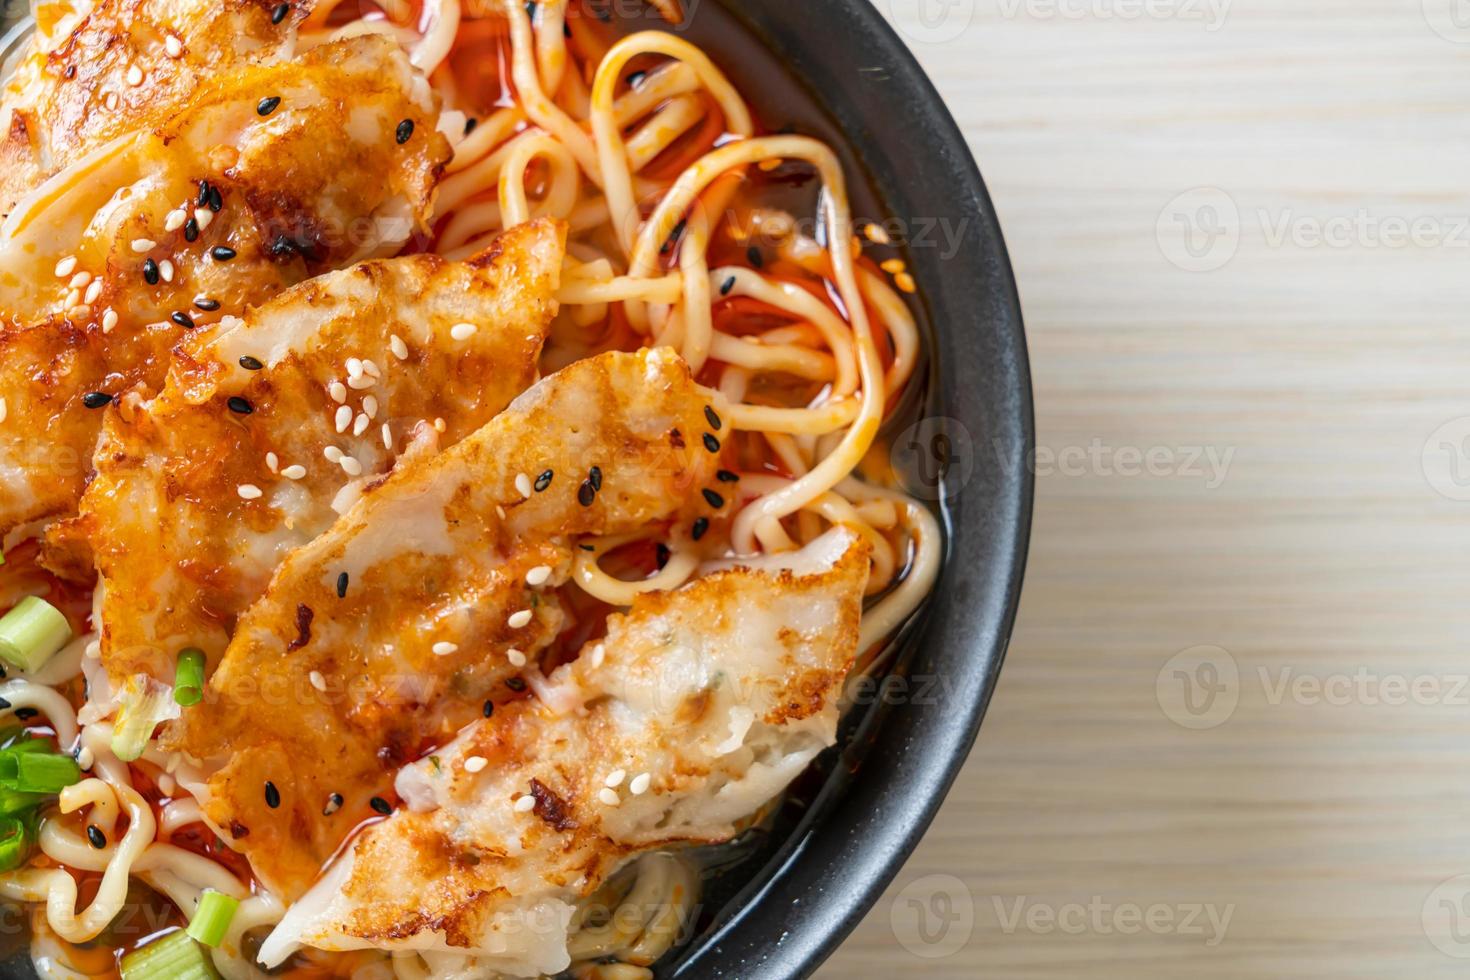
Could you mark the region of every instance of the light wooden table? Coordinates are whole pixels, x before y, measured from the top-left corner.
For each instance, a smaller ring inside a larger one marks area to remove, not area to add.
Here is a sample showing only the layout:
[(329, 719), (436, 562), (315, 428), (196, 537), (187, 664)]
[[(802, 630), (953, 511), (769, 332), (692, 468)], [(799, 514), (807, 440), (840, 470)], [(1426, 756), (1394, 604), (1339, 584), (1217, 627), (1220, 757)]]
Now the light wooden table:
[[(820, 977), (1453, 977), (1470, 968), (1470, 877), (1470, 831), (1470, 440), (1470, 5), (1433, 0), (1135, 0), (929, 0), (930, 25), (918, 19), (919, 0), (876, 0), (905, 31), (970, 137), (1006, 230), (1025, 306), (1036, 387), (1041, 459), (1034, 539), (1018, 630), (979, 744), (935, 825), (890, 891)], [(904, 888), (931, 916), (950, 909), (948, 934), (935, 916), (927, 946)], [(1120, 474), (1155, 446), (1153, 473)], [(1222, 473), (1191, 461), (1196, 449), (1213, 451)]]

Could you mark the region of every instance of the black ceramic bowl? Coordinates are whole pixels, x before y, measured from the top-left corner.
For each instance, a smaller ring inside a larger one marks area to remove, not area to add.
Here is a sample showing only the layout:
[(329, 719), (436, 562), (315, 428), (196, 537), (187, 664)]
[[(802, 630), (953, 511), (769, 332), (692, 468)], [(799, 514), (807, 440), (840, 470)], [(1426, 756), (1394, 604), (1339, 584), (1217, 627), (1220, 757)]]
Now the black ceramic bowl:
[[(1034, 443), (1029, 375), (1020, 308), (1000, 228), (976, 165), (943, 102), (905, 47), (867, 0), (684, 0), (692, 18), (679, 30), (704, 48), (751, 98), (761, 120), (827, 139), (843, 156), (857, 219), (894, 220), (906, 244), (899, 251), (920, 288), (913, 305), (926, 333), (927, 359), (900, 420), (886, 436), (907, 490), (933, 503), (948, 532), (946, 562), (931, 599), (903, 632), (883, 689), (859, 700), (845, 715), (839, 745), (816, 763), (768, 828), (739, 843), (742, 860), (712, 881), (695, 936), (656, 966), (660, 978), (795, 978), (808, 976), (839, 945), (894, 877), (933, 818), (969, 751), (994, 687), (1015, 615), (1029, 533), (1032, 492), (1029, 452)], [(22, 954), (0, 965), (0, 978), (33, 978), (29, 958)]]

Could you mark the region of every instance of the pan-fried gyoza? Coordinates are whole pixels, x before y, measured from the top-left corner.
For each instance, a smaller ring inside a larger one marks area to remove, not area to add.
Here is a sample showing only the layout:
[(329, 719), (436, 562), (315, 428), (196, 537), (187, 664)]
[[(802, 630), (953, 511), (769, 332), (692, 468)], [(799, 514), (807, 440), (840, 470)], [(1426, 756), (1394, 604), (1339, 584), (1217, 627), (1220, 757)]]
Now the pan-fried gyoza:
[[(0, 899), (37, 904), (30, 953), (49, 975), (260, 978), (645, 980), (696, 925), (707, 857), (769, 821), (793, 782), (836, 742), (846, 680), (883, 667), (890, 640), (923, 602), (939, 570), (940, 526), (885, 465), (887, 438), (917, 411), (921, 338), (905, 296), (917, 287), (880, 223), (854, 222), (837, 156), (820, 141), (765, 126), (706, 51), (586, 0), (342, 4), (329, 0), (88, 0), (37, 5), (37, 30), (0, 91), (0, 654)], [(118, 911), (140, 904), (156, 917), (148, 941), (124, 947)]]

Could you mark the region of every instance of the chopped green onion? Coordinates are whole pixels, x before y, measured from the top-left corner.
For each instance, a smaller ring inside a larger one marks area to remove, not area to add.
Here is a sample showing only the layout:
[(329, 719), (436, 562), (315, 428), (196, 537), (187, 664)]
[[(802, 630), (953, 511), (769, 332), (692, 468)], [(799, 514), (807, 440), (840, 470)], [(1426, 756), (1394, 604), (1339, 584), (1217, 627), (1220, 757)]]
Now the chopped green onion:
[(20, 866), (29, 858), (30, 844), (30, 832), (25, 820), (12, 816), (0, 817), (0, 871), (10, 871)]
[(188, 648), (180, 652), (177, 663), (174, 690), (174, 700), (181, 706), (191, 706), (199, 703), (202, 697), (205, 658), (203, 652), (196, 648)]
[(202, 894), (195, 914), (189, 924), (187, 932), (190, 937), (208, 946), (217, 946), (224, 939), (231, 921), (239, 905), (239, 900), (212, 889), (206, 889)]
[(23, 792), (0, 786), (0, 817), (7, 817), (21, 815), (32, 809), (47, 798), (45, 794)]
[(0, 786), (19, 792), (50, 794), (57, 793), (80, 780), (80, 768), (77, 762), (69, 756), (47, 752), (28, 751), (21, 748), (26, 743), (0, 751)]
[(0, 619), (0, 658), (14, 666), (28, 672), (37, 670), (53, 655), (65, 646), (72, 636), (70, 624), (62, 613), (48, 602), (37, 597), (27, 596)]
[(125, 682), (122, 703), (118, 712), (111, 744), (112, 751), (121, 761), (132, 762), (141, 756), (157, 725), (163, 721), (180, 716), (178, 707), (174, 702), (169, 687), (153, 681), (145, 675), (135, 675)]
[(121, 980), (218, 980), (218, 976), (204, 949), (185, 932), (180, 930), (168, 934), (124, 956), (120, 964)]

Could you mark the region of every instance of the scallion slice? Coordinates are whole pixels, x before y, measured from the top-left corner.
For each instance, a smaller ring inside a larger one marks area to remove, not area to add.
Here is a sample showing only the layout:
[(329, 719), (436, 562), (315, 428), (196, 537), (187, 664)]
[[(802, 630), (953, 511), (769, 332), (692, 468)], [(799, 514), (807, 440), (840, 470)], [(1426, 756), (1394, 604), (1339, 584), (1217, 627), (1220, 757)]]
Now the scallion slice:
[(122, 980), (218, 980), (218, 976), (205, 950), (184, 931), (174, 931), (126, 955), (121, 959), (120, 968)]
[(0, 751), (0, 786), (21, 793), (55, 794), (80, 780), (80, 768), (77, 762), (69, 756), (48, 752), (27, 751), (21, 747), (27, 743), (22, 744)]
[(180, 706), (191, 706), (199, 703), (203, 693), (205, 656), (203, 652), (196, 648), (188, 648), (180, 652), (177, 663), (174, 690), (174, 699)]
[(9, 871), (21, 866), (29, 856), (30, 844), (29, 829), (23, 819), (13, 816), (0, 817), (0, 871)]
[(217, 946), (224, 939), (231, 921), (239, 905), (238, 899), (212, 889), (206, 889), (202, 894), (198, 907), (187, 929), (188, 936), (208, 946)]
[(174, 703), (169, 686), (152, 681), (145, 675), (135, 675), (124, 682), (121, 705), (118, 711), (111, 744), (112, 751), (120, 760), (130, 762), (141, 756), (158, 723), (179, 716), (179, 706)]
[(35, 596), (27, 596), (0, 619), (0, 659), (20, 669), (30, 672), (38, 669), (72, 638), (72, 630), (65, 616), (51, 604)]

